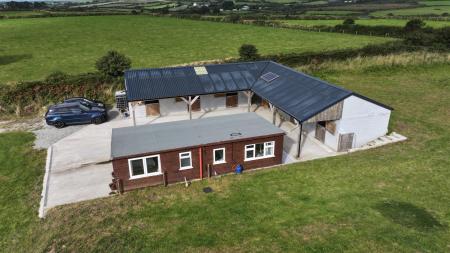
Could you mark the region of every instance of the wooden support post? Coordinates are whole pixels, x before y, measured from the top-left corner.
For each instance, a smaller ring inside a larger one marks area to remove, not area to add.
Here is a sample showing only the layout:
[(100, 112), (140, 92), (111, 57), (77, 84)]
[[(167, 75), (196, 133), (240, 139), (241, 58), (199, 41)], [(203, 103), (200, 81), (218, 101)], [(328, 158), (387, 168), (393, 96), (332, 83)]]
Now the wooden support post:
[(303, 124), (299, 122), (300, 126), (299, 130), (298, 143), (297, 154), (297, 158), (300, 159), (301, 152), (302, 136), (302, 132)]
[(135, 111), (135, 102), (133, 102), (131, 103), (132, 107), (132, 114), (133, 122), (133, 126), (136, 126), (136, 122)]
[(122, 179), (119, 179), (116, 181), (117, 185), (116, 187), (118, 192), (121, 194), (123, 194), (124, 190), (123, 183)]
[(202, 147), (199, 147), (199, 172), (200, 176), (199, 174), (200, 179), (203, 179), (203, 162), (202, 151)]
[(189, 117), (190, 121), (192, 118), (192, 102), (191, 104), (192, 100), (192, 97), (190, 96), (189, 95), (188, 100), (189, 104), (188, 102)]
[(163, 184), (166, 188), (168, 184), (167, 175), (166, 171), (163, 171), (163, 176), (162, 174), (163, 178)]
[(270, 107), (272, 111), (272, 122), (275, 126), (276, 122), (276, 107), (271, 104), (269, 104)]
[(188, 105), (189, 117), (191, 120), (192, 118), (192, 106), (200, 96), (195, 96), (192, 100), (192, 96), (188, 96), (188, 100), (183, 97), (180, 98)]
[(273, 112), (273, 123), (275, 126), (276, 122), (276, 110), (274, 107)]
[(250, 112), (251, 108), (251, 101), (252, 97), (254, 94), (255, 93), (250, 91), (246, 91), (243, 93), (247, 96), (248, 100), (248, 104), (247, 102), (248, 108), (248, 112)]

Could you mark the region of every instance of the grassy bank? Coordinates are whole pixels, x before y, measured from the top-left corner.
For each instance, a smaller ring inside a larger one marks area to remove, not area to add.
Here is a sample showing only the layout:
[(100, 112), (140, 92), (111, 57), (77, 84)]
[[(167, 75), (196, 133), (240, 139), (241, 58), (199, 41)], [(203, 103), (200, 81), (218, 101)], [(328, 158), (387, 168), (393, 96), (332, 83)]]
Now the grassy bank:
[(38, 232), (40, 223), (37, 214), (42, 186), (42, 179), (45, 163), (45, 152), (33, 150), (32, 148), (34, 137), (31, 133), (16, 132), (12, 133), (4, 133), (0, 134), (0, 218), (0, 248), (5, 252), (30, 252), (34, 250), (32, 247), (27, 249), (23, 248), (23, 243), (32, 239)]
[[(448, 252), (450, 209), (450, 173), (448, 169), (450, 148), (450, 121), (448, 115), (450, 91), (448, 84), (449, 63), (432, 61), (423, 63), (417, 60), (403, 65), (394, 65), (375, 57), (341, 70), (335, 66), (348, 64), (343, 62), (306, 68), (314, 74), (395, 107), (390, 129), (410, 137), (407, 142), (343, 156), (291, 165), (237, 176), (233, 175), (207, 181), (193, 183), (188, 189), (181, 185), (145, 189), (118, 196), (61, 207), (51, 211), (45, 222), (38, 222), (33, 216), (39, 198), (27, 185), (36, 185), (40, 179), (30, 180), (27, 184), (19, 182), (2, 186), (2, 207), (10, 206), (6, 199), (15, 199), (18, 191), (21, 201), (14, 204), (18, 212), (7, 211), (3, 217), (19, 216), (30, 220), (23, 224), (21, 219), (10, 219), (8, 229), (2, 229), (2, 243), (6, 251), (48, 251), (53, 249), (59, 252), (172, 252), (176, 251), (215, 252), (293, 251), (308, 252)], [(33, 178), (42, 176), (31, 168), (37, 165), (35, 157), (22, 154), (30, 151), (29, 144), (32, 138), (27, 134), (12, 136), (2, 134), (0, 138), (2, 157), (20, 157), (21, 161), (2, 169), (2, 180), (14, 173), (23, 173)], [(213, 187), (214, 193), (205, 194), (200, 190), (207, 185)], [(23, 228), (5, 232), (18, 222)], [(13, 150), (3, 151), (7, 147)]]
[(369, 44), (386, 42), (388, 39), (365, 36), (359, 36), (357, 40), (351, 35), (319, 33), (232, 24), (163, 18), (144, 16), (94, 16), (90, 17), (73, 17), (5, 20), (0, 20), (0, 42), (2, 46), (0, 50), (0, 83), (22, 80), (34, 80), (41, 79), (53, 71), (58, 70), (73, 74), (93, 71), (95, 61), (107, 51), (114, 48), (130, 57), (135, 68), (144, 67), (157, 67), (209, 59), (222, 59), (226, 57), (236, 57), (238, 47), (244, 43), (255, 44), (262, 54), (297, 52), (319, 52), (326, 50), (361, 47)]

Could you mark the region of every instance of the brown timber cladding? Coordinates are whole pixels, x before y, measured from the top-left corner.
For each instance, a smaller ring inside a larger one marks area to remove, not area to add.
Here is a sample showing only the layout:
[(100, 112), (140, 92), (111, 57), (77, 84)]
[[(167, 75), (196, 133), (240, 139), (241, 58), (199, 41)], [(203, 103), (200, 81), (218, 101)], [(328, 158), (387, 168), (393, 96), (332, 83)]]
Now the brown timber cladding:
[[(123, 190), (126, 191), (144, 187), (164, 184), (163, 175), (152, 176), (134, 179), (130, 179), (128, 160), (130, 158), (140, 157), (152, 155), (160, 155), (161, 169), (166, 176), (167, 183), (181, 182), (185, 180), (200, 179), (200, 168), (199, 151), (201, 147), (202, 153), (203, 166), (202, 170), (204, 178), (208, 176), (208, 166), (209, 164), (211, 176), (233, 172), (237, 164), (243, 165), (244, 170), (248, 170), (276, 165), (282, 163), (283, 141), (283, 134), (266, 136), (243, 140), (230, 141), (226, 142), (218, 143), (167, 151), (162, 151), (155, 153), (148, 153), (114, 159), (112, 163), (115, 177), (122, 180)], [(274, 156), (250, 161), (244, 161), (245, 155), (245, 146), (251, 144), (269, 142), (275, 141)], [(191, 151), (192, 157), (192, 169), (180, 170), (179, 153), (186, 152)], [(225, 148), (225, 163), (213, 165), (213, 149)]]
[(314, 116), (306, 121), (308, 123), (322, 121), (339, 120), (342, 116), (343, 105), (343, 101), (340, 102), (319, 113)]

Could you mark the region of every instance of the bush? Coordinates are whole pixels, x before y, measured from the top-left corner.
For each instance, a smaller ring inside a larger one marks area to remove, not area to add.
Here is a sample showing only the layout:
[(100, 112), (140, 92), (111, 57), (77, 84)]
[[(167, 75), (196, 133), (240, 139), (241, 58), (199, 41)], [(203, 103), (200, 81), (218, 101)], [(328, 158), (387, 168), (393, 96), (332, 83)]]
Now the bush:
[(225, 10), (233, 10), (235, 7), (235, 5), (233, 1), (224, 1), (222, 4), (222, 8)]
[(111, 76), (114, 77), (122, 76), (123, 75), (125, 70), (129, 69), (131, 66), (131, 60), (127, 57), (124, 55), (112, 50), (112, 51), (107, 52), (107, 54), (99, 59), (96, 63), (96, 67), (99, 71), (105, 75)]
[(59, 83), (64, 83), (68, 79), (68, 75), (63, 72), (59, 71), (55, 71), (46, 77), (45, 82), (52, 84)]
[(441, 44), (447, 48), (448, 49), (450, 49), (450, 27), (440, 28), (436, 33), (436, 39), (437, 43)]
[(225, 20), (225, 21), (233, 23), (237, 23), (239, 22), (241, 18), (240, 15), (236, 14), (232, 14), (228, 16), (227, 16)]
[(425, 22), (424, 22), (420, 19), (413, 19), (409, 21), (408, 21), (405, 26), (404, 29), (406, 32), (413, 32), (418, 31), (424, 28), (425, 26)]
[(354, 19), (350, 18), (348, 18), (343, 21), (343, 25), (354, 25), (355, 23)]
[(239, 49), (240, 60), (249, 61), (257, 60), (259, 57), (258, 51), (256, 47), (254, 45), (248, 44), (243, 44)]
[(414, 31), (416, 32), (409, 33), (405, 38), (405, 43), (410, 45), (421, 46), (429, 46), (434, 43), (433, 42), (434, 38), (433, 34), (426, 33), (422, 31)]

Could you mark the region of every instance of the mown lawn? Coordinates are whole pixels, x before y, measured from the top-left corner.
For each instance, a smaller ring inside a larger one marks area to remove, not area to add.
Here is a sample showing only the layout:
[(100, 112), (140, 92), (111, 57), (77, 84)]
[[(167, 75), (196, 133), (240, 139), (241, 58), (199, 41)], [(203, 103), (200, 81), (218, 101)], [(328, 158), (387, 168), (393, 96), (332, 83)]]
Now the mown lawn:
[(28, 19), (0, 20), (0, 84), (12, 81), (42, 79), (52, 72), (58, 70), (70, 73), (80, 73), (94, 70), (94, 62), (109, 50), (113, 49), (122, 52), (131, 58), (133, 62), (133, 67), (157, 67), (210, 59), (222, 59), (226, 57), (236, 57), (238, 47), (244, 43), (255, 44), (262, 54), (275, 53), (322, 51), (343, 48), (361, 47), (369, 44), (387, 42), (385, 38), (346, 35), (309, 32), (222, 23), (161, 18), (146, 16), (93, 16), (89, 17), (71, 17)]
[[(403, 27), (409, 20), (393, 19), (355, 19), (355, 23), (359, 25), (376, 26), (380, 25), (393, 26), (399, 26)], [(317, 26), (321, 25), (328, 26), (334, 26), (343, 23), (343, 20), (329, 20), (323, 19), (325, 20), (280, 20), (280, 22), (285, 23), (291, 25), (313, 26)], [(426, 25), (435, 28), (439, 28), (443, 27), (450, 26), (450, 21), (433, 21), (425, 20)]]
[[(392, 130), (408, 136), (408, 141), (372, 150), (250, 173), (230, 176), (193, 183), (188, 189), (181, 185), (151, 188), (113, 197), (60, 207), (50, 211), (46, 220), (40, 223), (35, 217), (39, 197), (35, 190), (41, 182), (44, 155), (30, 151), (31, 136), (27, 134), (0, 134), (1, 194), (2, 220), (8, 219), (6, 225), (1, 224), (1, 247), (7, 251), (39, 252), (53, 249), (57, 252), (284, 252), (445, 252), (450, 250), (450, 182), (450, 110), (450, 93), (449, 64), (435, 64), (397, 67), (392, 65), (371, 67), (367, 65), (344, 71), (317, 70), (314, 74), (395, 107), (390, 126)], [(213, 187), (214, 193), (205, 194), (200, 190), (207, 185)]]
[[(39, 220), (36, 214), (39, 207), (39, 200), (42, 188), (42, 180), (45, 163), (45, 152), (33, 150), (32, 147), (34, 139), (34, 135), (30, 133), (17, 132), (0, 134), (0, 222), (0, 251), (6, 252), (25, 251), (21, 244), (28, 241), (38, 233)], [(29, 252), (33, 250), (32, 246), (28, 251)]]

